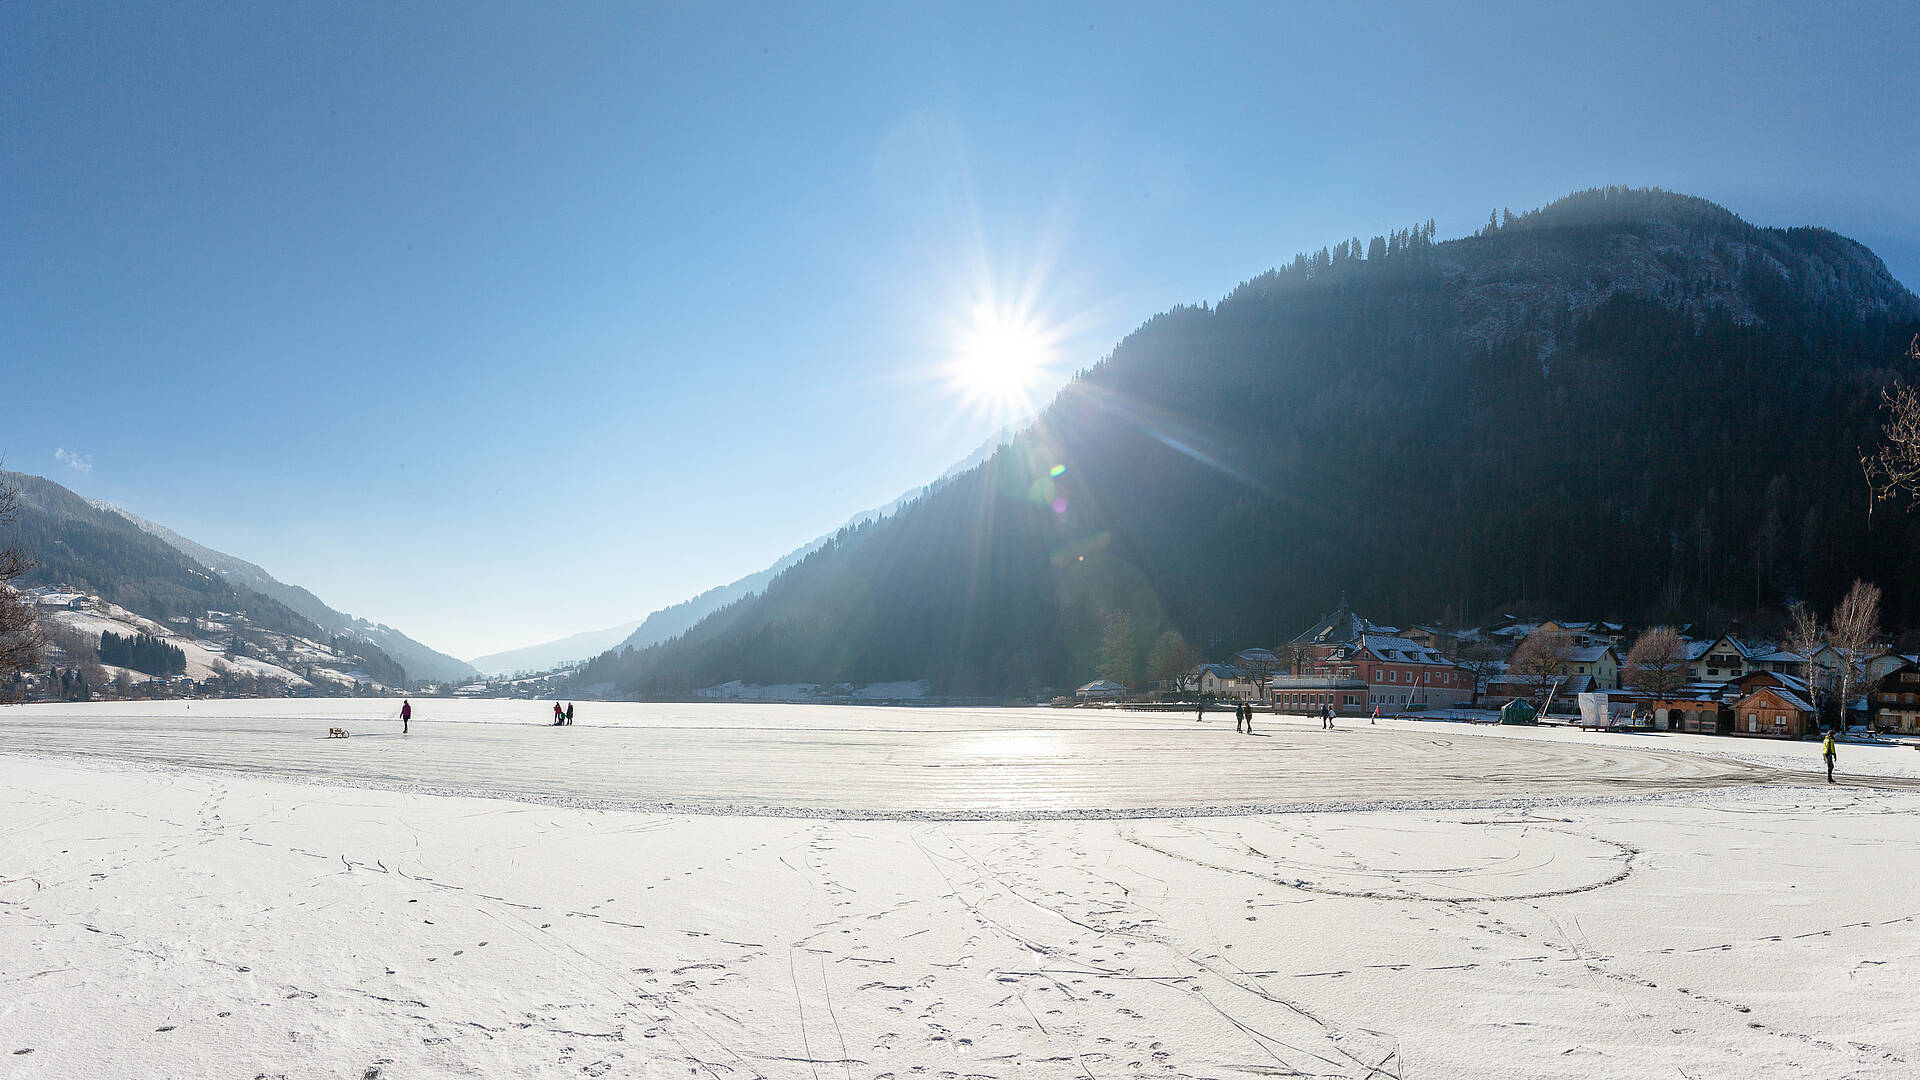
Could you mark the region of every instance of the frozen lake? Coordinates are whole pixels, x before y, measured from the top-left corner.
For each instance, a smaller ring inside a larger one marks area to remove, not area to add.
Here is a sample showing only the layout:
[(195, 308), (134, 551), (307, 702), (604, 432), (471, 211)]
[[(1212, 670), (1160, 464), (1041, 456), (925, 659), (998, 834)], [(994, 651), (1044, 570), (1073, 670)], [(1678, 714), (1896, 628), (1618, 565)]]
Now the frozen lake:
[(822, 1080), (1319, 1076), (1371, 1080), (1802, 1076), (1911, 1077), (1920, 1059), (1920, 907), (1911, 896), (1920, 801), (1910, 747), (1846, 745), (1841, 785), (1826, 785), (1812, 745), (1388, 722), (1321, 731), (1316, 720), (1260, 716), (1258, 736), (1234, 735), (1230, 717), (1081, 710), (932, 710), (749, 705), (589, 705), (570, 730), (544, 726), (541, 703), (425, 701), (404, 740), (385, 700), (0, 707), (0, 1075), (45, 1080), (127, 1076), (337, 1078), (517, 1076)]
[[(1329, 732), (1312, 719), (1259, 714), (1253, 737), (1235, 734), (1230, 713), (1214, 711), (1203, 724), (1188, 713), (1037, 709), (929, 709), (798, 705), (585, 703), (573, 727), (553, 728), (546, 702), (421, 700), (409, 735), (401, 736), (396, 701), (378, 700), (220, 701), (17, 706), (0, 709), (0, 751), (95, 757), (437, 793), (506, 797), (593, 806), (682, 812), (864, 817), (1021, 817), (1239, 813), (1314, 805), (1470, 803), (1504, 799), (1662, 793), (1811, 779), (1816, 762), (1777, 744), (1702, 738), (1662, 739), (1559, 731), (1505, 732), (1446, 723), (1345, 721)], [(326, 737), (335, 725), (352, 733), (346, 740)], [(1739, 760), (1724, 754), (1742, 750), (1764, 756)]]

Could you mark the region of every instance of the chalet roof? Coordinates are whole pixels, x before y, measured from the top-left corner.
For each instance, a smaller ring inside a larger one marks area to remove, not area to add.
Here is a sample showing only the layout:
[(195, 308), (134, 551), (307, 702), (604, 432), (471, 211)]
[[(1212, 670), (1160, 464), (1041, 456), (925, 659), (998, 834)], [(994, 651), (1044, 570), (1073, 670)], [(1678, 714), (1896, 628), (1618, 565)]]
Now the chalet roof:
[(1790, 690), (1777, 687), (1763, 687), (1741, 699), (1739, 704), (1743, 705), (1755, 697), (1765, 694), (1776, 697), (1793, 708), (1810, 713), (1814, 711), (1812, 706), (1798, 694)]
[(1730, 634), (1724, 634), (1708, 643), (1703, 651), (1710, 651), (1714, 647), (1724, 642), (1730, 645), (1741, 658), (1746, 659), (1752, 658), (1758, 650)]
[(1356, 647), (1381, 660), (1452, 666), (1452, 662), (1439, 652), (1404, 638), (1370, 633), (1363, 635)]
[(1126, 688), (1120, 684), (1106, 679), (1097, 679), (1078, 688), (1076, 693), (1102, 692), (1111, 692), (1124, 691)]
[(1195, 667), (1191, 672), (1196, 677), (1211, 672), (1216, 678), (1229, 679), (1243, 679), (1249, 677), (1246, 672), (1230, 664), (1210, 663), (1203, 663)]
[(1341, 607), (1313, 627), (1293, 639), (1294, 644), (1319, 645), (1351, 644), (1367, 633), (1396, 633), (1395, 627), (1375, 624), (1354, 613), (1343, 603)]
[(1613, 648), (1609, 645), (1578, 646), (1570, 650), (1569, 658), (1572, 662), (1585, 663), (1595, 663), (1604, 655), (1610, 653)]
[(1622, 631), (1622, 624), (1614, 622), (1596, 621), (1571, 621), (1549, 620), (1555, 625), (1564, 630), (1575, 632), (1616, 633)]
[(1276, 654), (1271, 650), (1263, 648), (1249, 648), (1236, 653), (1233, 658), (1238, 664), (1277, 664), (1281, 662)]

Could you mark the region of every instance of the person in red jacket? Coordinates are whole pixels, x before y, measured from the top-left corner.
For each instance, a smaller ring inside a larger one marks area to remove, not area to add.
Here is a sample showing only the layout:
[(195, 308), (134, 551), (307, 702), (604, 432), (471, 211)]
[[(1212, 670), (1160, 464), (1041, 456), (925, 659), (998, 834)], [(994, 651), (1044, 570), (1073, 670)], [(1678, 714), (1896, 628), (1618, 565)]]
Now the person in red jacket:
[(409, 700), (403, 700), (403, 705), (400, 714), (403, 724), (403, 735), (407, 734), (412, 712), (411, 706)]

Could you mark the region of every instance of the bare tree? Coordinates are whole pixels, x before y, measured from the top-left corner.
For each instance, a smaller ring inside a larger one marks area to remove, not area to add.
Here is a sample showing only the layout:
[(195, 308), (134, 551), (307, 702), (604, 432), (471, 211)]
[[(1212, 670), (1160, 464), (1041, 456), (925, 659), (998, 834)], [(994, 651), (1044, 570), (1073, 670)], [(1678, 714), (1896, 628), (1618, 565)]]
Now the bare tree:
[(1795, 601), (1789, 606), (1788, 650), (1802, 657), (1802, 676), (1812, 697), (1811, 703), (1817, 712), (1822, 711), (1826, 689), (1814, 656), (1826, 644), (1827, 634), (1816, 612), (1803, 602)]
[[(1920, 504), (1920, 392), (1912, 385), (1897, 384), (1882, 391), (1882, 404), (1887, 413), (1882, 442), (1872, 453), (1862, 453), (1861, 462), (1870, 490), (1869, 510), (1878, 503), (1905, 497), (1910, 509)], [(1916, 335), (1906, 354), (1909, 359), (1920, 360), (1920, 335)]]
[[(0, 679), (7, 679), (36, 665), (45, 639), (33, 604), (12, 584), (36, 565), (16, 543), (0, 550)], [(19, 494), (11, 482), (0, 476), (0, 527), (10, 524), (19, 512)]]
[(1474, 676), (1476, 693), (1500, 672), (1508, 654), (1496, 643), (1489, 640), (1476, 640), (1460, 644), (1456, 661)]
[(1659, 626), (1643, 632), (1628, 653), (1624, 675), (1627, 684), (1658, 699), (1666, 699), (1687, 683), (1689, 675), (1685, 641), (1673, 627)]
[(1859, 667), (1872, 652), (1880, 636), (1879, 613), (1880, 589), (1877, 585), (1856, 580), (1833, 614), (1830, 630), (1830, 640), (1839, 656), (1839, 709), (1843, 728), (1847, 710), (1858, 688), (1861, 675)]
[(1536, 690), (1536, 715), (1545, 716), (1557, 694), (1571, 672), (1572, 644), (1566, 634), (1536, 630), (1521, 641), (1508, 660), (1509, 673), (1523, 678)]
[(1192, 673), (1205, 660), (1200, 651), (1189, 643), (1177, 631), (1169, 629), (1159, 636), (1149, 654), (1148, 673), (1150, 679), (1166, 680), (1174, 691), (1183, 693), (1191, 688)]

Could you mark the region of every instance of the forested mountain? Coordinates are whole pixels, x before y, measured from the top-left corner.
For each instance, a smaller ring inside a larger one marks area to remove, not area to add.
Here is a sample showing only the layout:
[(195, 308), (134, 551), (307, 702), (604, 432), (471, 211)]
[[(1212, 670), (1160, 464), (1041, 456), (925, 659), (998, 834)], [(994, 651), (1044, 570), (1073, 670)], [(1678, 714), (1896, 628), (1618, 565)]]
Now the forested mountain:
[(412, 678), (436, 681), (457, 681), (479, 676), (479, 671), (473, 666), (421, 644), (396, 629), (335, 610), (305, 588), (281, 582), (258, 565), (212, 549), (109, 503), (88, 499), (96, 507), (114, 512), (237, 586), (274, 599), (333, 635), (368, 640), (402, 666)]
[[(67, 657), (68, 662), (109, 662), (127, 648), (147, 659), (144, 647), (131, 642), (109, 641), (99, 627), (116, 626), (166, 638), (161, 644), (189, 646), (188, 674), (207, 675), (205, 660), (217, 660), (237, 673), (292, 685), (309, 685), (334, 691), (369, 682), (401, 687), (409, 680), (404, 668), (364, 635), (331, 632), (280, 600), (231, 581), (114, 508), (84, 498), (46, 478), (10, 472), (0, 474), (19, 494), (19, 512), (10, 530), (37, 565), (15, 584), (28, 589), (62, 584), (118, 610), (103, 614), (65, 611), (42, 614), (63, 635), (57, 639), (93, 653)], [(127, 664), (134, 670), (147, 671), (142, 664)]]
[[(619, 644), (624, 649), (641, 649), (679, 636), (715, 612), (746, 597), (759, 593), (774, 579), (813, 552), (834, 541), (834, 535), (821, 536), (779, 558), (770, 567), (706, 591), (689, 600), (653, 612)], [(1016, 433), (1012, 428), (1002, 428), (980, 445), (971, 455), (950, 467), (931, 483), (900, 496), (887, 504), (855, 515), (842, 526), (842, 532), (891, 515), (988, 460), (995, 451), (1012, 441)]]
[(884, 520), (844, 531), (767, 586), (660, 646), (611, 652), (588, 665), (578, 682), (641, 697), (672, 697), (732, 679), (763, 683), (932, 679), (936, 694), (1017, 693), (1091, 679), (1104, 630), (1122, 613), (1138, 660), (1169, 630), (1216, 658), (1248, 645), (1272, 645), (1347, 597), (1377, 620), (1472, 620), (1514, 606), (1589, 617), (1728, 619), (1798, 597), (1829, 606), (1857, 575), (1884, 585), (1891, 626), (1920, 623), (1920, 514), (1869, 510), (1858, 453), (1877, 439), (1879, 388), (1904, 372), (1903, 350), (1920, 327), (1920, 304), (1865, 247), (1823, 229), (1761, 229), (1706, 201), (1659, 190), (1589, 190), (1457, 240), (1435, 242), (1431, 222), (1363, 243), (1353, 238), (1248, 281), (1215, 306), (1178, 307), (1152, 319), (1066, 388), (1030, 430), (985, 463)]

